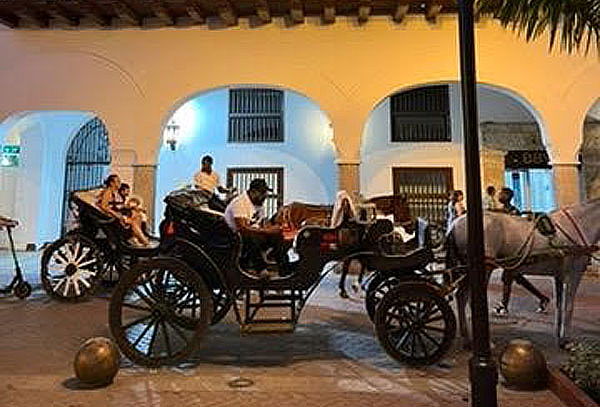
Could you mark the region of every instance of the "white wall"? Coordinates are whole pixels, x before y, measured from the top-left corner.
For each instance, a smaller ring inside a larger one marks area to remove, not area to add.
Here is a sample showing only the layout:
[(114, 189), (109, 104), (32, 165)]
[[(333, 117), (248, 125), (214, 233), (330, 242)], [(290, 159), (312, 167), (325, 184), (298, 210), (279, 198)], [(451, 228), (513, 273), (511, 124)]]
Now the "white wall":
[[(360, 182), (362, 194), (366, 197), (393, 194), (392, 167), (453, 167), (454, 188), (465, 190), (463, 156), (462, 113), (460, 87), (459, 83), (450, 83), (449, 88), (451, 132), (452, 142), (412, 143), (391, 143), (390, 102), (389, 96), (375, 108), (369, 118), (364, 130), (361, 151), (361, 165)], [(536, 122), (535, 118), (523, 104), (507, 94), (489, 87), (479, 85), (477, 89), (478, 97), (480, 122)]]
[(70, 141), (77, 131), (93, 115), (82, 112), (37, 112), (25, 115), (8, 126), (0, 127), (0, 144), (10, 137), (12, 143), (18, 138), (21, 146), (20, 163), (18, 168), (0, 168), (0, 187), (2, 191), (0, 198), (0, 214), (19, 219), (20, 225), (14, 232), (16, 246), (23, 247), (29, 243), (39, 245), (59, 238), (61, 225), (66, 154)]
[(375, 196), (393, 194), (392, 167), (449, 167), (453, 169), (454, 188), (463, 189), (464, 179), (462, 161), (462, 125), (460, 113), (460, 105), (452, 102), (459, 99), (457, 86), (451, 86), (449, 90), (450, 102), (450, 117), (452, 142), (412, 143), (391, 143), (390, 102), (389, 96), (374, 109), (367, 122), (363, 135), (363, 142), (361, 152), (360, 182), (362, 194), (367, 198)]
[(226, 184), (227, 167), (284, 167), (284, 202), (299, 201), (314, 203), (332, 203), (335, 195), (337, 183), (337, 173), (334, 148), (331, 141), (332, 133), (327, 117), (313, 101), (297, 93), (290, 91), (284, 91), (284, 143), (227, 143), (228, 127), (229, 91), (227, 87), (202, 94), (184, 104), (174, 113), (173, 118), (181, 127), (176, 151), (172, 151), (164, 142), (159, 153), (157, 176), (156, 201), (156, 219), (161, 219), (164, 211), (163, 199), (171, 191), (191, 182), (193, 176), (200, 166), (200, 160), (203, 155), (210, 154), (215, 160), (214, 169), (220, 174), (222, 185)]

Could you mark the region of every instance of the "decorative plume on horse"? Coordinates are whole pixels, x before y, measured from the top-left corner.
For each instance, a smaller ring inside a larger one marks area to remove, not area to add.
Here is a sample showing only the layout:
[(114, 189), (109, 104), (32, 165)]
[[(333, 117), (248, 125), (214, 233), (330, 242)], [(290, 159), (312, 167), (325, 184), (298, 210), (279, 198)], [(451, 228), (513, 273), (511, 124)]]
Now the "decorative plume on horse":
[[(560, 346), (565, 345), (569, 338), (575, 296), (583, 274), (598, 248), (597, 244), (600, 239), (600, 198), (579, 204), (569, 206), (550, 212), (548, 216), (530, 220), (505, 214), (485, 212), (484, 217), (484, 227), (487, 281), (493, 269), (500, 268), (514, 276), (532, 274), (554, 276), (556, 311), (555, 327)], [(467, 218), (463, 216), (455, 221), (449, 233), (447, 243), (447, 266), (466, 258), (467, 236)], [(466, 322), (466, 307), (468, 296), (468, 285), (465, 278), (457, 293), (459, 324), (461, 334), (468, 344), (468, 334)], [(505, 306), (509, 307), (505, 289)]]

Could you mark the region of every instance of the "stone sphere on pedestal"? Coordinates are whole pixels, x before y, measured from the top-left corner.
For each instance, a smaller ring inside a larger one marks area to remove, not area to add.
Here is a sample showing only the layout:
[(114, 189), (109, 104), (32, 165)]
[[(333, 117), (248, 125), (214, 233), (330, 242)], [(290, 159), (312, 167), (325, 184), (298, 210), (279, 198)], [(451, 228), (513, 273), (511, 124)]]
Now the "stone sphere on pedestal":
[(111, 384), (118, 371), (119, 367), (120, 354), (117, 347), (112, 340), (102, 337), (97, 337), (86, 340), (75, 356), (74, 364), (74, 368), (76, 376), (82, 383), (93, 386), (102, 386)]
[(527, 390), (534, 390), (543, 388), (547, 385), (549, 373), (544, 356), (530, 341), (519, 339), (510, 342), (500, 356), (500, 371), (505, 380), (507, 385), (518, 389)]

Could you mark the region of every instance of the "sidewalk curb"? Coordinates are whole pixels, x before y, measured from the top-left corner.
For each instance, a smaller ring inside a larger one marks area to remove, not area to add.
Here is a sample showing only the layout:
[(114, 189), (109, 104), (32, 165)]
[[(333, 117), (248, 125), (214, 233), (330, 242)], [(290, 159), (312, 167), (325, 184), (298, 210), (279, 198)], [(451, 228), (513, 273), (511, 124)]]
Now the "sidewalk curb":
[(600, 407), (597, 403), (593, 400), (564, 374), (557, 368), (550, 368), (549, 389), (566, 405), (570, 407)]

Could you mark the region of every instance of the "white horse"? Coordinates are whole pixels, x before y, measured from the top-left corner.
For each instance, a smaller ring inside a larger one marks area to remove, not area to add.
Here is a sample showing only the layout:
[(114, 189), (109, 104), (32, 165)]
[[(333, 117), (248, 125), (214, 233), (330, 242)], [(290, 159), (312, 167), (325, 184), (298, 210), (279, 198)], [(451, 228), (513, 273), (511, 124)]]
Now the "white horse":
[[(542, 234), (536, 227), (537, 221), (531, 221), (520, 217), (488, 212), (484, 213), (484, 227), (486, 263), (491, 263), (486, 268), (488, 280), (492, 270), (499, 266), (516, 273), (549, 275), (554, 277), (556, 310), (555, 327), (559, 345), (564, 346), (568, 341), (575, 297), (580, 281), (600, 238), (600, 198), (559, 209), (548, 214), (556, 233), (550, 235)], [(467, 227), (466, 216), (463, 215), (455, 221), (449, 234), (448, 245), (449, 261), (453, 258), (466, 259)], [(469, 344), (468, 332), (466, 322), (466, 304), (469, 297), (467, 279), (464, 279), (456, 295), (457, 301), (460, 331), (466, 345)]]

